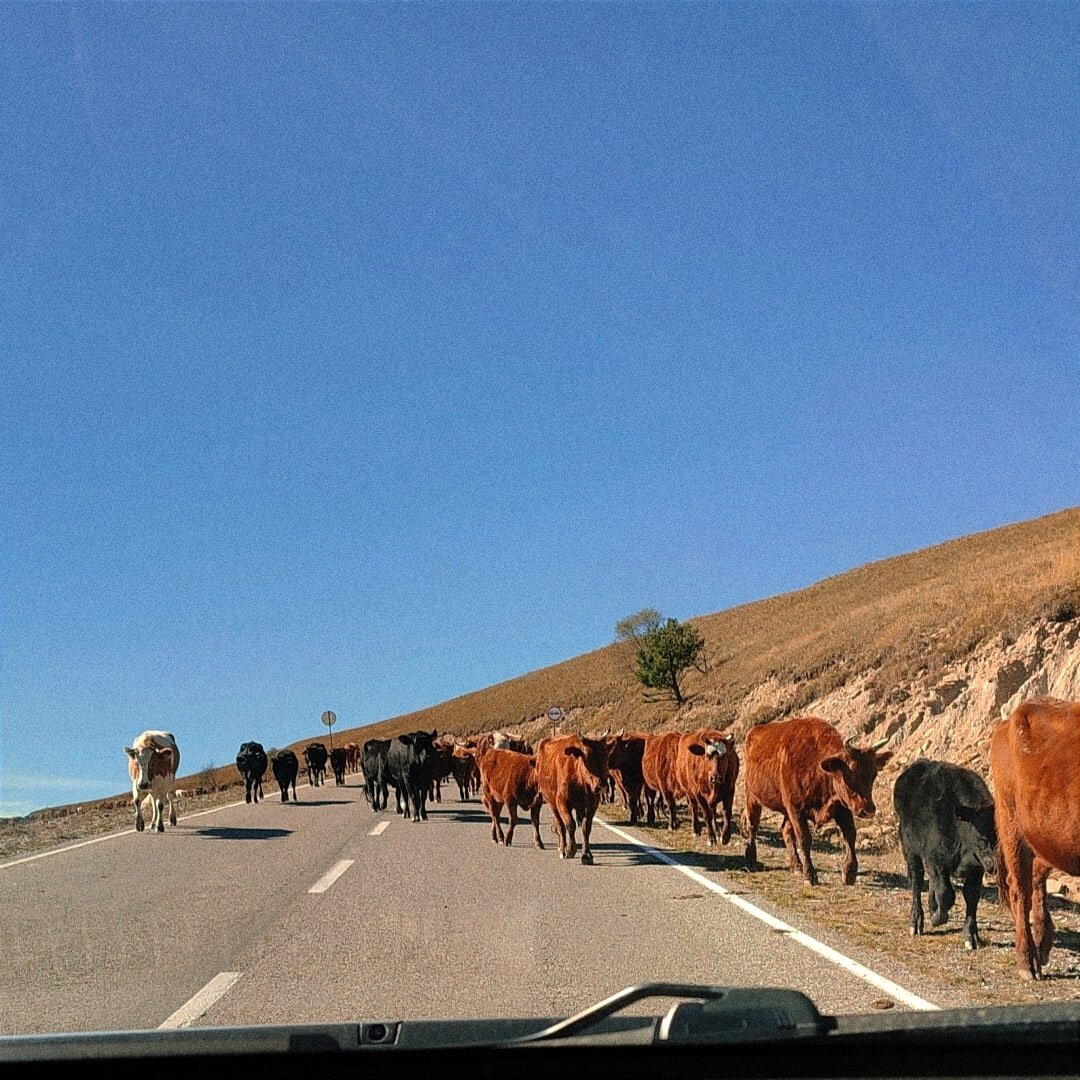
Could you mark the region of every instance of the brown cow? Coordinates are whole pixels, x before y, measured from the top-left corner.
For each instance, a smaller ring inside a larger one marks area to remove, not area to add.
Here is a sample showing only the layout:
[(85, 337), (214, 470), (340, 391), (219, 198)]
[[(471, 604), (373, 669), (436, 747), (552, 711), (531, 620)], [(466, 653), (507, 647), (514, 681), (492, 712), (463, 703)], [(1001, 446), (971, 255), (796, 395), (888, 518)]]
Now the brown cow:
[(668, 732), (657, 735), (650, 735), (646, 739), (643, 751), (642, 764), (643, 781), (646, 787), (647, 821), (650, 825), (656, 823), (655, 803), (658, 794), (666, 805), (669, 817), (669, 829), (677, 830), (675, 763), (678, 743), (681, 736), (679, 732)]
[(478, 768), (473, 750), (457, 744), (453, 750), (451, 764), (452, 774), (458, 787), (460, 801), (469, 801), (471, 795), (474, 778), (478, 776)]
[(435, 762), (428, 797), (432, 801), (441, 803), (441, 781), (453, 775), (453, 753), (456, 743), (456, 736), (445, 734), (432, 741), (435, 754)]
[(757, 869), (756, 835), (763, 807), (783, 814), (782, 833), (793, 873), (801, 873), (811, 885), (818, 883), (816, 871), (812, 863), (810, 821), (820, 828), (831, 818), (840, 830), (846, 851), (843, 868), (843, 883), (854, 884), (857, 872), (854, 817), (873, 817), (876, 811), (871, 792), (879, 769), (894, 755), (874, 748), (859, 748), (844, 740), (835, 727), (816, 717), (801, 717), (759, 725), (748, 732), (745, 745), (746, 769), (745, 773), (747, 845), (745, 858), (748, 869)]
[(676, 753), (675, 774), (677, 789), (686, 799), (692, 815), (694, 836), (700, 836), (703, 817), (710, 847), (717, 843), (716, 814), (718, 805), (722, 811), (721, 843), (725, 845), (730, 841), (733, 797), (739, 769), (739, 759), (734, 746), (734, 739), (728, 739), (718, 730), (705, 728), (683, 735), (678, 741)]
[(997, 877), (1000, 894), (1007, 896), (1015, 923), (1015, 954), (1021, 978), (1040, 979), (1054, 941), (1053, 925), (1046, 903), (1046, 879), (1052, 867), (1071, 875), (1080, 875), (1080, 703), (1048, 700), (1023, 703), (993, 733), (990, 746), (990, 767), (994, 785), (995, 821), (999, 845)]
[(592, 865), (594, 861), (590, 845), (590, 837), (593, 819), (600, 802), (601, 790), (607, 779), (607, 748), (604, 739), (592, 739), (575, 734), (544, 739), (538, 745), (535, 754), (541, 794), (551, 808), (562, 858), (573, 858), (577, 851), (575, 816), (582, 829), (582, 864)]
[[(492, 820), (491, 838), (495, 842), (510, 847), (517, 822), (517, 808), (529, 811), (533, 826), (535, 846), (544, 849), (539, 830), (539, 819), (543, 801), (540, 792), (535, 758), (515, 751), (490, 749), (477, 762), (482, 781), (483, 800)], [(507, 810), (509, 825), (504, 837), (499, 816), (504, 805)]]
[(643, 754), (648, 736), (642, 733), (625, 734), (620, 733), (607, 739), (609, 772), (616, 785), (629, 812), (629, 824), (637, 824), (641, 816), (644, 781), (642, 771)]
[(353, 742), (345, 743), (344, 749), (346, 753), (346, 768), (348, 772), (354, 772), (359, 771), (360, 767), (361, 752), (359, 745)]

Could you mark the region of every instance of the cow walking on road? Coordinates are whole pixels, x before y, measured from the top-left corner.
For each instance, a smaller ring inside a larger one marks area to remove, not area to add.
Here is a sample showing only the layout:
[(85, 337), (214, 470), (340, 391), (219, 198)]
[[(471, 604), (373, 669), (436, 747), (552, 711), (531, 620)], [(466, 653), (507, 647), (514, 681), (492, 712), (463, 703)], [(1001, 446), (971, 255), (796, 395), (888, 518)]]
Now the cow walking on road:
[(286, 749), (274, 754), (271, 759), (271, 766), (275, 779), (279, 785), (282, 802), (289, 802), (288, 792), (291, 785), (293, 802), (297, 802), (296, 789), (296, 782), (299, 770), (299, 763), (296, 755), (293, 751)]
[(143, 801), (149, 796), (153, 802), (153, 815), (151, 825), (153, 831), (164, 832), (164, 801), (168, 801), (170, 826), (176, 826), (175, 791), (176, 776), (181, 757), (174, 737), (171, 732), (148, 730), (138, 736), (131, 747), (125, 747), (132, 786), (136, 831), (144, 831), (145, 823), (141, 809)]
[(375, 812), (385, 809), (388, 803), (389, 773), (387, 756), (391, 740), (369, 739), (363, 744), (361, 766), (364, 778), (365, 797)]
[(268, 765), (267, 756), (262, 745), (257, 742), (246, 742), (241, 744), (236, 760), (236, 765), (245, 784), (245, 803), (258, 802), (263, 796), (262, 782)]
[(670, 831), (678, 828), (676, 801), (676, 787), (675, 765), (680, 732), (667, 732), (648, 736), (643, 749), (642, 768), (648, 824), (656, 824), (656, 800), (660, 797), (662, 809), (666, 804)]
[(305, 747), (304, 754), (309, 783), (312, 787), (319, 786), (325, 783), (325, 775), (328, 753), (325, 744), (318, 742), (314, 742)]
[[(544, 850), (539, 827), (542, 800), (536, 768), (536, 758), (516, 751), (491, 749), (479, 761), (482, 797), (491, 817), (491, 839), (510, 848), (517, 821), (517, 809), (529, 811), (534, 831), (534, 844)], [(500, 815), (505, 805), (509, 823), (505, 835), (502, 829)]]
[(675, 777), (678, 790), (686, 799), (692, 818), (694, 836), (700, 836), (703, 821), (710, 847), (717, 844), (717, 809), (721, 812), (720, 842), (726, 846), (730, 839), (732, 820), (732, 807), (739, 768), (739, 760), (732, 739), (725, 738), (721, 731), (713, 729), (701, 729), (681, 736), (677, 745), (675, 761)]
[(330, 752), (330, 761), (335, 780), (336, 786), (341, 786), (345, 784), (345, 778), (347, 758), (347, 754), (344, 748), (339, 747)]
[(435, 769), (436, 755), (434, 741), (438, 732), (434, 730), (429, 733), (423, 731), (397, 736), (391, 741), (387, 754), (387, 763), (391, 781), (396, 785), (398, 812), (416, 822), (428, 819), (426, 804)]
[(878, 772), (893, 755), (876, 747), (862, 749), (843, 739), (835, 727), (816, 717), (800, 717), (782, 721), (775, 721), (751, 728), (745, 740), (745, 820), (748, 838), (745, 857), (747, 869), (757, 869), (756, 836), (763, 808), (782, 814), (781, 829), (791, 869), (813, 886), (819, 880), (811, 858), (811, 821), (819, 828), (831, 819), (840, 830), (845, 850), (842, 878), (845, 884), (854, 884), (857, 873), (854, 817), (872, 818), (876, 812), (871, 791)]
[(925, 874), (929, 880), (930, 925), (944, 926), (956, 898), (951, 878), (960, 877), (966, 907), (964, 923), (965, 948), (973, 950), (981, 945), (975, 915), (982, 890), (983, 872), (994, 873), (997, 848), (993, 797), (982, 778), (971, 770), (941, 761), (919, 759), (907, 767), (894, 782), (893, 799), (899, 825), (900, 842), (907, 867), (911, 894), (911, 935), (923, 935), (924, 921), (921, 894)]
[(1046, 903), (1046, 878), (1053, 867), (1069, 875), (1080, 875), (1080, 702), (1044, 700), (1023, 703), (993, 733), (990, 746), (990, 764), (994, 787), (996, 829), (999, 842), (998, 891), (1008, 898), (1015, 925), (1015, 955), (1021, 978), (1040, 979), (1054, 942), (1054, 928)]
[(577, 851), (575, 825), (580, 825), (582, 833), (582, 864), (592, 865), (594, 860), (590, 844), (592, 823), (600, 802), (602, 789), (608, 778), (607, 747), (604, 738), (594, 739), (576, 735), (568, 735), (541, 740), (536, 749), (536, 767), (541, 795), (551, 809), (562, 858), (573, 858)]

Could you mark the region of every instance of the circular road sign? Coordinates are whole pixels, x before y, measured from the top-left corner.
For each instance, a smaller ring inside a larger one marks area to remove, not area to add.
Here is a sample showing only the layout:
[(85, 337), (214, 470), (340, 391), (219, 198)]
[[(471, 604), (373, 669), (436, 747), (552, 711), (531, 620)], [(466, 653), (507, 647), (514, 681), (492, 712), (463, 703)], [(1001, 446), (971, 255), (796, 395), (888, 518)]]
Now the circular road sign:
[(556, 722), (562, 718), (563, 714), (561, 709), (556, 706), (552, 706), (547, 712), (547, 716), (552, 722)]
[(331, 727), (335, 723), (337, 718), (334, 712), (327, 710), (322, 715), (321, 719), (324, 725)]

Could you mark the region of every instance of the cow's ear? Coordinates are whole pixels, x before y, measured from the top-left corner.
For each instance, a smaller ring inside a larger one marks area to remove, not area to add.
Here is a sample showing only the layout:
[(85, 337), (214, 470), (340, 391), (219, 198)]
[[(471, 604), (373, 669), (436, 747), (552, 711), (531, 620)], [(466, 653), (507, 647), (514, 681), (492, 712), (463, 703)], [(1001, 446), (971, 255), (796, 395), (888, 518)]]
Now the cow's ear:
[(704, 756), (706, 752), (704, 747), (698, 743), (693, 743), (686, 746), (689, 753), (695, 756)]
[(827, 772), (841, 772), (845, 768), (846, 764), (843, 758), (838, 756), (833, 756), (823, 759), (820, 763), (820, 768)]
[(438, 737), (437, 729), (432, 729), (431, 733), (431, 737), (433, 740)]
[(894, 751), (878, 751), (875, 755), (875, 759), (878, 769), (882, 768), (894, 755)]
[(136, 754), (132, 747), (125, 747), (125, 753), (130, 757), (135, 758)]

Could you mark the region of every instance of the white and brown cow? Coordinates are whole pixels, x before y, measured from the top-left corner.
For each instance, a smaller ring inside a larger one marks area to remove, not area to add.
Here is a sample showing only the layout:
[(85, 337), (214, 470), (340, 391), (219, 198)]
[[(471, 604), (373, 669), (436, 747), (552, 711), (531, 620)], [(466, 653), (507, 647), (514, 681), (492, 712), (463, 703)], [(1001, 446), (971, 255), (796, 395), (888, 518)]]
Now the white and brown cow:
[(177, 822), (175, 806), (175, 785), (180, 756), (174, 737), (171, 733), (162, 731), (144, 731), (134, 742), (133, 747), (124, 747), (129, 759), (129, 773), (131, 777), (136, 829), (141, 832), (145, 826), (141, 810), (142, 803), (148, 795), (153, 799), (154, 810), (152, 828), (158, 832), (164, 832), (164, 799), (168, 799), (170, 825), (175, 826)]

